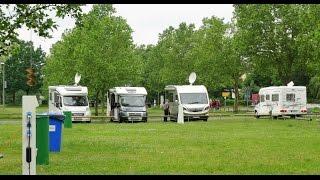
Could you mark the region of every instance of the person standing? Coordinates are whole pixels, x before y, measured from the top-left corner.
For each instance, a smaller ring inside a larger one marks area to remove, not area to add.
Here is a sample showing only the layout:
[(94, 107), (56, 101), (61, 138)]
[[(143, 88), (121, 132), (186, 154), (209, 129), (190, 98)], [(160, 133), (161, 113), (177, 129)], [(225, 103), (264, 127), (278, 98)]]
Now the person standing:
[(169, 103), (168, 99), (166, 99), (164, 105), (163, 104), (164, 114), (164, 122), (167, 122), (167, 117), (170, 113), (169, 112)]

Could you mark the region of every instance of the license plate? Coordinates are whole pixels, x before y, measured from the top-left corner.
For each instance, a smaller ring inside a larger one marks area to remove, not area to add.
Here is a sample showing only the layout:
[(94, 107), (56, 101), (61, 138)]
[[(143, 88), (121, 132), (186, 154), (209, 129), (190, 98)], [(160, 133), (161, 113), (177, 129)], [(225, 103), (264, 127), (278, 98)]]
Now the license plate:
[(129, 117), (129, 120), (142, 120), (142, 118), (140, 117)]
[(72, 116), (84, 116), (84, 113), (73, 113)]

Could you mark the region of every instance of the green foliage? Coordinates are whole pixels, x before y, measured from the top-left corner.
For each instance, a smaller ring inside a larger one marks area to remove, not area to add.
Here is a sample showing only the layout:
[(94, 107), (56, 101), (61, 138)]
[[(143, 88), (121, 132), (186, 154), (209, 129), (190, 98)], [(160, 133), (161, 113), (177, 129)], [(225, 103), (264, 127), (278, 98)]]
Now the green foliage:
[(265, 5), (235, 5), (235, 17), (237, 21), (237, 27), (241, 33), (241, 37), (245, 40), (245, 47), (247, 56), (253, 63), (253, 69), (256, 69), (256, 73), (275, 75), (281, 80), (282, 85), (284, 85), (291, 81), (294, 81), (296, 85), (306, 85), (308, 81), (308, 72), (307, 68), (311, 63), (312, 58), (310, 58), (313, 44), (310, 40), (314, 33), (314, 23), (319, 24), (319, 20), (313, 18), (319, 16), (313, 12), (314, 9), (319, 9), (319, 6), (305, 5), (291, 5), (267, 4)]
[[(34, 93), (32, 94), (40, 93), (40, 88), (42, 87), (43, 83), (42, 67), (45, 65), (45, 54), (41, 48), (34, 49), (32, 42), (19, 41), (13, 50), (10, 57), (6, 60), (5, 65), (5, 79), (7, 82), (7, 87), (6, 91), (7, 95), (11, 95), (12, 97), (11, 103), (15, 104), (16, 94), (14, 94), (20, 90), (26, 92), (27, 94)], [(35, 86), (30, 87), (26, 84), (27, 80), (27, 76), (26, 69), (29, 67), (33, 67), (35, 71), (35, 78), (36, 82)], [(2, 78), (1, 83), (2, 85)]]
[(313, 97), (317, 99), (320, 99), (320, 77), (318, 76), (314, 76), (316, 77), (312, 77), (309, 84), (308, 89), (308, 90), (312, 96)]
[(191, 72), (197, 72), (197, 79), (195, 84), (202, 84), (208, 87), (208, 91), (223, 87), (229, 83), (223, 74), (219, 74), (224, 67), (216, 65), (223, 59), (222, 51), (223, 37), (227, 27), (222, 20), (215, 17), (203, 18), (203, 25), (196, 31), (194, 24), (181, 23), (178, 28), (169, 27), (159, 35), (159, 40), (156, 46), (149, 46), (145, 49), (146, 53), (146, 65), (145, 74), (147, 74), (146, 85), (151, 95), (156, 100), (158, 93), (163, 93), (165, 86), (171, 84), (181, 85), (185, 84), (189, 84), (188, 77)]
[(81, 5), (77, 4), (2, 4), (0, 7), (0, 56), (5, 55), (9, 52), (9, 49), (13, 42), (16, 42), (18, 34), (17, 34), (16, 30), (20, 28), (24, 25), (29, 29), (33, 29), (39, 36), (44, 37), (51, 37), (49, 31), (57, 28), (56, 22), (54, 22), (52, 18), (49, 18), (48, 11), (56, 11), (56, 17), (64, 17), (67, 15), (76, 18), (76, 24), (81, 24), (81, 20), (82, 14)]
[[(206, 86), (211, 94), (220, 97), (220, 91), (225, 88), (234, 89), (236, 96), (234, 107), (236, 110), (240, 95), (239, 88), (251, 88), (251, 92), (257, 92), (262, 87), (277, 85), (283, 85), (292, 80), (297, 85), (310, 85), (309, 80), (320, 73), (319, 54), (318, 50), (320, 39), (319, 26), (314, 24), (319, 24), (319, 5), (280, 5), (276, 4), (252, 5), (235, 5), (234, 17), (230, 23), (224, 23), (222, 19), (213, 16), (203, 19), (201, 27), (197, 29), (194, 24), (187, 24), (182, 22), (177, 28), (170, 26), (159, 35), (159, 42), (155, 45), (148, 45), (134, 46), (131, 36), (132, 30), (123, 18), (114, 15), (115, 9), (110, 5), (95, 5), (92, 11), (82, 18), (82, 25), (65, 32), (62, 40), (55, 44), (51, 50), (51, 54), (47, 60), (45, 93), (47, 85), (68, 84), (73, 84), (73, 78), (76, 71), (83, 76), (80, 84), (88, 86), (90, 95), (93, 99), (102, 98), (107, 89), (114, 86), (131, 85), (145, 86), (148, 91), (148, 100), (159, 99), (159, 95), (163, 94), (165, 86), (171, 84), (188, 84), (188, 75), (193, 71), (197, 73), (197, 79), (195, 84), (202, 84)], [(242, 80), (243, 75), (248, 77)]]
[(87, 15), (83, 16), (82, 27), (78, 26), (72, 30), (65, 33), (62, 40), (53, 46), (51, 53), (47, 60), (47, 65), (44, 70), (45, 74), (45, 80), (44, 93), (49, 85), (55, 85), (62, 84), (69, 85), (73, 84), (74, 75), (78, 72), (83, 76), (79, 84), (89, 87), (89, 95), (96, 99), (100, 99), (99, 94), (103, 97), (108, 89), (115, 86), (136, 85), (140, 85), (142, 80), (143, 64), (142, 60), (136, 50), (131, 36), (132, 30), (127, 23), (125, 19), (114, 15), (115, 11), (111, 5), (94, 5), (92, 10)]

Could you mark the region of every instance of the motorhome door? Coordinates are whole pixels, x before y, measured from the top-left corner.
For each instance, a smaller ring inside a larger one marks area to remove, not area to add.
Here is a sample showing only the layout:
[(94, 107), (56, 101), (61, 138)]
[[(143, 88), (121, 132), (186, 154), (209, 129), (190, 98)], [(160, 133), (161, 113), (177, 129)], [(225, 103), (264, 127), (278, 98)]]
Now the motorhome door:
[(177, 116), (178, 109), (177, 108), (177, 102), (174, 101), (178, 98), (175, 97), (177, 96), (175, 92), (173, 91), (168, 91), (166, 94), (166, 99), (168, 99), (169, 103), (169, 107), (170, 115)]
[[(260, 97), (260, 101), (258, 105), (259, 106), (258, 110), (258, 114), (261, 115), (270, 115), (270, 101), (267, 101), (266, 98), (266, 94), (260, 94), (259, 97)], [(270, 94), (268, 97), (270, 98)]]
[(62, 102), (61, 97), (59, 92), (55, 91), (54, 90), (54, 94), (53, 98), (54, 96), (54, 101), (53, 102), (55, 111), (60, 111), (62, 106)]
[(114, 119), (117, 120), (118, 120), (118, 113), (117, 109), (116, 98), (114, 93), (110, 93), (109, 95), (110, 107), (111, 108), (110, 112), (110, 116), (114, 116)]

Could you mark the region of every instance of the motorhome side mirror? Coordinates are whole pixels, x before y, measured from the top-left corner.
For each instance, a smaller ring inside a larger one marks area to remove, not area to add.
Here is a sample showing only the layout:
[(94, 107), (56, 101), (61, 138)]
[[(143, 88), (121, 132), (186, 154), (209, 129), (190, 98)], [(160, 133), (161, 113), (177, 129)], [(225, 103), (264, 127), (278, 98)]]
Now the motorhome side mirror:
[(55, 107), (59, 108), (60, 106), (61, 105), (57, 102), (55, 102)]

